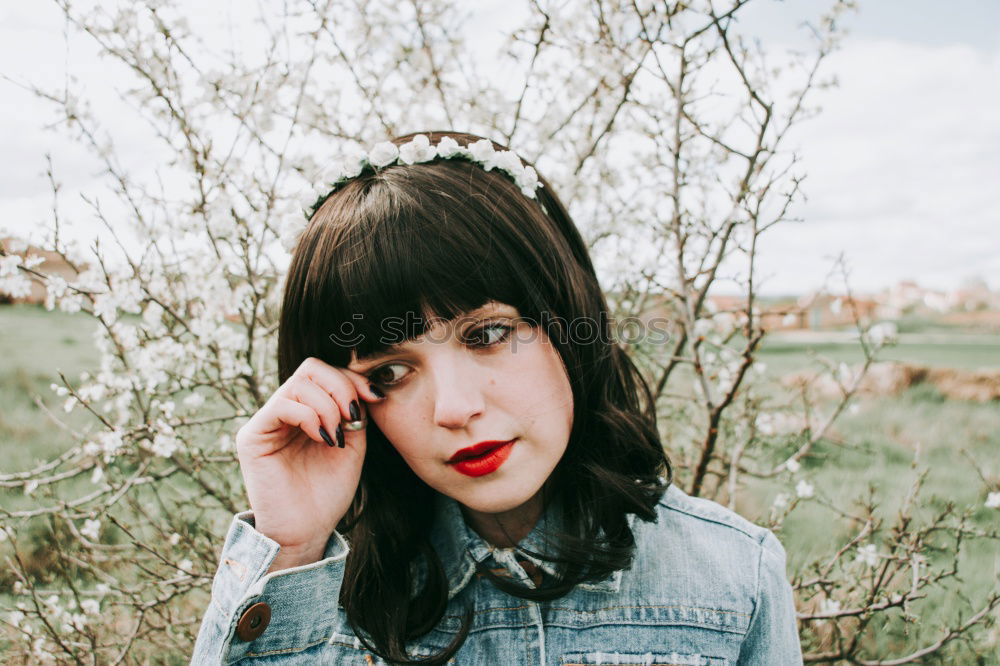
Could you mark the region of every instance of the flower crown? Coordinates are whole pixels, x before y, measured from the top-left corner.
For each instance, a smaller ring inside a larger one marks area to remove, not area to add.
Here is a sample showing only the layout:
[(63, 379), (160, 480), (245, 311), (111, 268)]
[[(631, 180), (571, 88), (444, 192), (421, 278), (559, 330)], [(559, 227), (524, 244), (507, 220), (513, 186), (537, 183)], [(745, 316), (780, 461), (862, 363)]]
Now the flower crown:
[(357, 177), (367, 168), (378, 170), (397, 164), (407, 165), (430, 162), (436, 159), (464, 159), (480, 165), (487, 171), (496, 169), (507, 174), (528, 198), (536, 199), (536, 189), (542, 187), (535, 169), (522, 163), (521, 159), (512, 151), (497, 151), (490, 140), (482, 139), (463, 147), (453, 137), (443, 136), (434, 147), (426, 135), (418, 134), (407, 143), (399, 146), (387, 141), (377, 143), (367, 155), (357, 154), (336, 162), (322, 172), (320, 180), (331, 188), (324, 194), (310, 193), (302, 200), (305, 220), (301, 221), (296, 217), (287, 221), (281, 236), (282, 243), (286, 250), (293, 251), (299, 237), (315, 213), (332, 194), (343, 184)]

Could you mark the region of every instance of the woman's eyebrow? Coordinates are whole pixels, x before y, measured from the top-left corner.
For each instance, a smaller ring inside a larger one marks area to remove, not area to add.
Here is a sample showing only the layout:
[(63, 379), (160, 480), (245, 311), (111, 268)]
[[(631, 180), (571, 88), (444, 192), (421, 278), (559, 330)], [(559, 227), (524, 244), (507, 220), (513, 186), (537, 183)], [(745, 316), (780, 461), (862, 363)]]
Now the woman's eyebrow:
[[(451, 319), (447, 320), (448, 323), (473, 319), (479, 319), (488, 316), (503, 314), (505, 310), (502, 306), (494, 305), (488, 303), (472, 310), (460, 313)], [(395, 344), (387, 347), (381, 350), (372, 350), (363, 355), (358, 355), (356, 351), (352, 362), (363, 363), (369, 362), (377, 359), (381, 357), (403, 352), (403, 346), (409, 342), (409, 340), (404, 342)]]

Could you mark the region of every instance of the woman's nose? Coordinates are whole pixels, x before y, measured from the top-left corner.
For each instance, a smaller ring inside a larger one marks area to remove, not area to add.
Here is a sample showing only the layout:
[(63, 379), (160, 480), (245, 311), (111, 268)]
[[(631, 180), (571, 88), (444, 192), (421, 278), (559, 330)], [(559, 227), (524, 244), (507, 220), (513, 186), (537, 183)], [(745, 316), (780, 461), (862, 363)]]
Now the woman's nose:
[(442, 359), (435, 365), (432, 373), (434, 378), (434, 420), (437, 425), (448, 428), (463, 428), (475, 416), (482, 413), (485, 405), (481, 384), (484, 380), (483, 369), (469, 359), (453, 358)]

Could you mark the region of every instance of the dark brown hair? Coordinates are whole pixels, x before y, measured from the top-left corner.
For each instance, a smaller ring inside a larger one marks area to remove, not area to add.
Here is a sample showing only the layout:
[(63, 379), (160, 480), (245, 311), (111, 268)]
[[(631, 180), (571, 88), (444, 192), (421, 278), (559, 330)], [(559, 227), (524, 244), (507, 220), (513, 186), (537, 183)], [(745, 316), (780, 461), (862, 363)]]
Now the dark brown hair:
[[(430, 317), (454, 318), (491, 300), (514, 306), (525, 320), (543, 325), (566, 366), (574, 398), (574, 418), (567, 450), (546, 485), (547, 493), (559, 497), (565, 517), (564, 531), (553, 537), (558, 553), (537, 555), (557, 564), (559, 575), (536, 590), (483, 572), (499, 588), (519, 597), (540, 600), (564, 596), (580, 583), (600, 580), (630, 564), (635, 543), (627, 518), (630, 513), (648, 521), (655, 520), (655, 504), (669, 482), (671, 470), (656, 429), (654, 406), (648, 387), (629, 357), (611, 336), (608, 309), (583, 238), (546, 180), (533, 199), (526, 197), (508, 176), (462, 159), (438, 159), (432, 162), (367, 169), (331, 194), (312, 217), (295, 250), (286, 281), (278, 344), (279, 376), (282, 384), (309, 355), (338, 367), (347, 366), (353, 348), (361, 356), (390, 346), (379, 324), (391, 317), (410, 322), (405, 339), (423, 334)], [(452, 643), (442, 653), (423, 660), (409, 660), (404, 643), (431, 630), (443, 618), (449, 588), (439, 556), (429, 542), (434, 494), (408, 467), (373, 421), (367, 428), (368, 447), (358, 492), (347, 516), (337, 528), (351, 543), (340, 599), (359, 638), (384, 660), (408, 663), (443, 663), (459, 649), (471, 625), (471, 609)], [(565, 328), (582, 317), (600, 330), (580, 340)], [(433, 145), (446, 134), (465, 146), (482, 137), (456, 132), (425, 132)], [(426, 572), (424, 588), (411, 595), (415, 567)], [(399, 146), (416, 134), (392, 139)]]

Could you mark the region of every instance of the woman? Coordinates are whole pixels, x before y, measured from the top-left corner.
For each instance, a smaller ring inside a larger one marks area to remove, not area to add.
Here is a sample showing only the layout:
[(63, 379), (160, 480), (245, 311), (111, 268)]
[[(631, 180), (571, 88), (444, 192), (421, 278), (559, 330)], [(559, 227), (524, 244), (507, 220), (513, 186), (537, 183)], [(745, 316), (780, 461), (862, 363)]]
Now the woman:
[(452, 132), (402, 136), (334, 169), (297, 242), (287, 279), (279, 333), (279, 388), (237, 434), (238, 455), (252, 511), (236, 515), (227, 537), (194, 654), (194, 663), (260, 663), (657, 664), (800, 664), (792, 591), (785, 577), (783, 548), (772, 534), (711, 501), (689, 497), (670, 483), (670, 467), (658, 436), (650, 391), (623, 350), (611, 340), (606, 305), (584, 242), (554, 191), (514, 154), (480, 137)]

